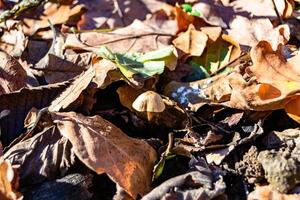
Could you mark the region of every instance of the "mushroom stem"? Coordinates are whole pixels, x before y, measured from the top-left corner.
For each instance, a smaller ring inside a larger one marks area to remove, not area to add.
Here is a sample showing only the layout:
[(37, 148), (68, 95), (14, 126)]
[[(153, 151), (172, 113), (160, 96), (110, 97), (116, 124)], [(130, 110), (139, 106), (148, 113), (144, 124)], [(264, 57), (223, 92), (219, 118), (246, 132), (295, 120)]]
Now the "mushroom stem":
[(153, 117), (153, 113), (151, 112), (147, 112), (147, 118), (149, 122), (151, 121)]

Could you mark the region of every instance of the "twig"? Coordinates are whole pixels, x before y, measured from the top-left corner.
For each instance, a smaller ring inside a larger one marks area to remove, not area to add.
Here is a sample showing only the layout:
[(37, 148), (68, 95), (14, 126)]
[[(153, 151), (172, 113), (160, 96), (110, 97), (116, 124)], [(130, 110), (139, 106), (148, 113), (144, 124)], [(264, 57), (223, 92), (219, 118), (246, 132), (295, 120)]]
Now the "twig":
[(216, 71), (211, 74), (211, 76), (213, 76), (217, 74), (221, 71), (225, 69), (227, 67), (228, 67), (234, 63), (241, 60), (246, 59), (249, 57), (249, 53), (247, 52), (248, 53), (243, 53), (237, 58), (227, 64), (222, 67), (221, 67)]
[(14, 6), (11, 10), (7, 10), (1, 13), (0, 16), (0, 23), (6, 21), (6, 20), (17, 16), (21, 13), (29, 9), (37, 6), (45, 0), (24, 0), (19, 3), (15, 5)]
[(280, 23), (281, 24), (285, 23), (284, 22), (281, 16), (280, 15), (276, 5), (275, 0), (272, 0), (272, 1), (274, 8), (276, 14), (278, 19), (279, 19)]
[(127, 36), (122, 38), (116, 39), (101, 43), (96, 46), (94, 46), (84, 43), (86, 42), (81, 41), (80, 36), (76, 35), (76, 34), (74, 31), (75, 36), (81, 44), (82, 44), (89, 47), (100, 47), (98, 46), (103, 45), (119, 42), (125, 40), (141, 38), (142, 37), (150, 36), (154, 35), (159, 36), (167, 36), (171, 37), (174, 36), (174, 35), (166, 33), (160, 33), (156, 32), (148, 33), (133, 35), (127, 35)]

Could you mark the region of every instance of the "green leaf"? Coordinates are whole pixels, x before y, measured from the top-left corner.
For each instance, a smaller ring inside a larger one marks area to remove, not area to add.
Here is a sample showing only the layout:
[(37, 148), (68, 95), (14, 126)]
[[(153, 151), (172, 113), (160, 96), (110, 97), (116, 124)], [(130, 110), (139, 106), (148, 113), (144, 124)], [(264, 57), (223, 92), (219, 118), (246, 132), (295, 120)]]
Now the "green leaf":
[(174, 50), (174, 47), (172, 46), (168, 46), (170, 47), (167, 47), (163, 49), (158, 50), (146, 53), (142, 55), (138, 58), (137, 59), (138, 62), (143, 62), (153, 60), (160, 60), (172, 55)]
[(119, 68), (121, 72), (127, 79), (131, 79), (135, 75), (136, 75), (142, 78), (148, 78), (153, 76), (157, 74), (162, 74), (170, 56), (173, 55), (174, 46), (171, 46), (160, 50), (149, 52), (144, 54), (136, 53), (127, 53), (123, 54), (117, 53), (113, 53), (105, 47), (101, 47), (97, 53), (97, 55), (101, 57), (109, 60), (115, 63), (118, 68)]
[(197, 63), (200, 67), (201, 66), (206, 69), (209, 74), (216, 72), (219, 68), (225, 66), (229, 61), (233, 46), (220, 38), (217, 41), (207, 47), (206, 51), (202, 54), (202, 56), (198, 58), (194, 58), (193, 61)]
[(183, 4), (181, 5), (183, 9), (185, 12), (190, 12), (188, 13), (192, 12), (192, 8), (193, 9), (191, 5), (186, 3), (187, 4)]
[(161, 159), (159, 161), (154, 167), (152, 180), (156, 180), (162, 173), (165, 165), (166, 157), (165, 155), (162, 155)]

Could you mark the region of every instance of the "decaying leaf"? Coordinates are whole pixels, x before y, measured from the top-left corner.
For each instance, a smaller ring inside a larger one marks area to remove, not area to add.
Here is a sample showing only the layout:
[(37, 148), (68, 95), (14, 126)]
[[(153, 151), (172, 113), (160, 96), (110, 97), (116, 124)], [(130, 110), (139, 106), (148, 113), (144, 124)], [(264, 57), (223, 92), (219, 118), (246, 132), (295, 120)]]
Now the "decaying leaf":
[(163, 2), (156, 0), (127, 1), (112, 1), (90, 0), (79, 0), (78, 5), (83, 4), (87, 8), (87, 12), (83, 15), (81, 19), (78, 23), (79, 28), (82, 29), (90, 30), (98, 28), (110, 28), (123, 27), (132, 23), (136, 19), (142, 20), (146, 19), (146, 15), (147, 15), (170, 5)]
[(208, 39), (208, 36), (204, 33), (194, 29), (196, 28), (192, 25), (190, 25), (187, 31), (178, 36), (172, 43), (174, 44), (174, 46), (182, 51), (186, 54), (188, 54), (192, 56), (199, 56), (203, 53), (205, 46), (206, 48), (206, 43)]
[(61, 83), (55, 84), (50, 84), (46, 86), (35, 87), (31, 88), (25, 88), (15, 92), (7, 94), (2, 94), (0, 100), (0, 111), (6, 111), (6, 115), (2, 116), (0, 121), (1, 135), (1, 141), (4, 146), (5, 147), (17, 137), (24, 131), (23, 124), (25, 118), (29, 110), (33, 107), (41, 109), (50, 105), (51, 101), (53, 101), (57, 95), (58, 95), (68, 86), (69, 82), (65, 82)]
[(1, 49), (13, 56), (16, 57), (20, 57), (27, 46), (28, 38), (26, 38), (21, 28), (21, 25), (14, 21), (12, 25), (9, 26), (8, 30), (4, 32), (4, 34), (0, 37), (1, 43), (0, 45)]
[(88, 117), (72, 112), (67, 113), (52, 113), (51, 115), (54, 122), (57, 125), (63, 136), (69, 139), (73, 146), (74, 151), (77, 157), (87, 166), (99, 174), (106, 173), (123, 188), (134, 198), (138, 195), (145, 195), (150, 189), (152, 170), (156, 157), (156, 153), (146, 142), (129, 137), (114, 125), (99, 116)]
[(49, 3), (45, 4), (45, 8), (44, 12), (40, 15), (38, 19), (30, 18), (25, 18), (24, 21), (25, 25), (23, 26), (23, 30), (25, 34), (29, 35), (33, 35), (37, 30), (45, 28), (49, 26), (48, 19), (53, 25), (65, 23), (67, 21), (72, 17), (81, 14), (83, 10), (83, 6), (81, 5), (72, 6), (70, 5), (63, 5), (59, 6), (59, 5), (54, 3), (48, 2)]
[(52, 101), (49, 107), (49, 111), (58, 111), (62, 110), (66, 108), (76, 100), (81, 94), (83, 90), (87, 88), (93, 78), (95, 74), (94, 68), (90, 67), (89, 69), (84, 72), (79, 76), (72, 81), (71, 83), (56, 99)]
[(64, 47), (66, 49), (86, 50), (91, 51), (97, 52), (101, 46), (105, 45), (114, 52), (122, 53), (131, 52), (146, 52), (156, 50), (168, 46), (173, 35), (166, 30), (162, 30), (158, 28), (153, 27), (142, 22), (136, 19), (133, 23), (126, 27), (117, 29), (113, 31), (107, 32), (85, 32), (77, 34), (67, 34), (66, 41)]
[(21, 200), (23, 199), (22, 195), (18, 192), (16, 191), (18, 183), (15, 181), (19, 181), (17, 179), (17, 175), (12, 167), (12, 166), (9, 161), (5, 160), (4, 161), (2, 156), (1, 158), (0, 165), (0, 175), (1, 179), (0, 184), (0, 198), (4, 200)]
[(1, 71), (0, 76), (0, 95), (3, 94), (13, 92), (18, 90), (24, 87), (30, 86), (30, 78), (33, 78), (28, 76), (26, 71), (18, 61), (14, 58), (9, 55), (5, 52), (4, 51), (0, 51), (0, 59), (1, 63), (0, 68)]
[(4, 158), (8, 160), (12, 163), (12, 166), (19, 170), (20, 174), (20, 178), (21, 184), (29, 186), (36, 184), (39, 184), (46, 180), (51, 180), (64, 175), (67, 171), (75, 162), (75, 155), (72, 149), (72, 145), (67, 138), (63, 137), (55, 125), (47, 128), (41, 132), (12, 146), (9, 150), (4, 153)]

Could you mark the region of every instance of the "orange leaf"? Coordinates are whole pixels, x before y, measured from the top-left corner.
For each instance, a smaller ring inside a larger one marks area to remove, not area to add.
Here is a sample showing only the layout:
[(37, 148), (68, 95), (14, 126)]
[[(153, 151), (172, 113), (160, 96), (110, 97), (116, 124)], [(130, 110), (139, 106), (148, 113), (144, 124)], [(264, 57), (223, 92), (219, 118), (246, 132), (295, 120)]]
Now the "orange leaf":
[(298, 95), (297, 97), (291, 100), (286, 104), (285, 109), (285, 110), (289, 116), (290, 117), (297, 122), (300, 123), (300, 98)]

